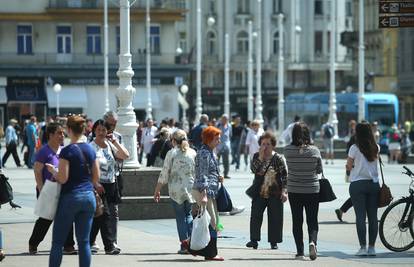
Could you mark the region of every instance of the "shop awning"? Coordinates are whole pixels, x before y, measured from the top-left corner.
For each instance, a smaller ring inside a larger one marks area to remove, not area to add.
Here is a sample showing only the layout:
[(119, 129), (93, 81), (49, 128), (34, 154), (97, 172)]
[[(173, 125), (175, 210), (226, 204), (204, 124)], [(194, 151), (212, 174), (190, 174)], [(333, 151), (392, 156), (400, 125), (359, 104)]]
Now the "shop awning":
[(6, 104), (7, 102), (7, 95), (5, 87), (0, 87), (0, 104)]
[[(136, 91), (135, 96), (132, 102), (133, 105), (135, 109), (146, 109), (147, 105), (147, 89), (145, 88), (137, 88)], [(152, 108), (158, 108), (160, 105), (160, 101), (158, 93), (158, 89), (152, 88), (151, 92), (151, 96)]]
[[(81, 86), (76, 86), (62, 85), (62, 88), (59, 94), (59, 108), (86, 108), (88, 103), (87, 95), (85, 87)], [(47, 87), (47, 94), (48, 104), (49, 108), (56, 108), (57, 102), (56, 94), (52, 87)]]

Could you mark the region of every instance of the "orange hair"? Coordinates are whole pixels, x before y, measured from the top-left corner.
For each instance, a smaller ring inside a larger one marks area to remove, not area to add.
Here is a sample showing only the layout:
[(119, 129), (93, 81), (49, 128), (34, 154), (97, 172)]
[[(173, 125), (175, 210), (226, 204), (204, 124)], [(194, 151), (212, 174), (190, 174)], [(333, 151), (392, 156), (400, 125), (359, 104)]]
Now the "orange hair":
[(202, 140), (203, 144), (207, 145), (211, 142), (212, 142), (215, 137), (221, 134), (221, 130), (213, 126), (207, 126), (202, 132)]

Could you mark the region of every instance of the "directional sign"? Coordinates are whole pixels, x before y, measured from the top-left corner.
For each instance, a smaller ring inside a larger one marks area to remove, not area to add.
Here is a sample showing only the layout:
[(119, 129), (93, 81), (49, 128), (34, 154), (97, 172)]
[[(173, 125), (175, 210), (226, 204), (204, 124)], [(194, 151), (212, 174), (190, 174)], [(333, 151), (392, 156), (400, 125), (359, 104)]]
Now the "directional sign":
[(386, 1), (380, 1), (379, 4), (379, 13), (382, 14), (387, 14), (406, 13), (414, 13), (414, 1), (408, 2), (410, 1), (396, 1), (392, 2)]
[(391, 28), (410, 27), (414, 27), (414, 13), (413, 16), (395, 16), (379, 17), (379, 27), (382, 28)]

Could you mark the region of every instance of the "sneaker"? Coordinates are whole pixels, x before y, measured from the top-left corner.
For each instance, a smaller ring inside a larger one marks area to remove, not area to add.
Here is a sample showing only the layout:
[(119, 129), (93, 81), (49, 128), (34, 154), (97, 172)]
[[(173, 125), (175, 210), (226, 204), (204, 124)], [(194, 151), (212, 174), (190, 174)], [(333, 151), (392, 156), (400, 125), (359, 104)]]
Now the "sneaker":
[(311, 260), (316, 260), (317, 256), (317, 249), (315, 244), (313, 243), (315, 242), (311, 242), (309, 245), (309, 256)]
[(121, 248), (116, 244), (118, 243), (114, 243), (114, 248), (120, 252), (121, 252)]
[(305, 256), (300, 254), (296, 254), (295, 256), (295, 260), (303, 260), (304, 261), (305, 260)]
[(243, 206), (239, 206), (241, 207), (232, 207), (234, 208), (230, 211), (230, 215), (235, 215), (241, 213), (245, 210), (245, 207)]
[(116, 255), (120, 254), (120, 251), (114, 247), (113, 248), (109, 250), (105, 250), (105, 254), (108, 255)]
[(270, 246), (272, 250), (277, 250), (278, 248), (278, 247), (277, 243), (271, 243)]
[(367, 250), (365, 246), (361, 246), (361, 247), (355, 255), (358, 256), (367, 256)]
[(375, 247), (373, 246), (369, 246), (367, 252), (367, 256), (376, 256), (376, 254)]
[(181, 255), (189, 254), (188, 250), (183, 248), (179, 248), (181, 249), (177, 251), (177, 254), (183, 254)]
[(96, 243), (93, 243), (90, 248), (91, 249), (91, 253), (98, 253), (98, 252), (100, 248)]
[(30, 255), (34, 255), (37, 254), (38, 250), (37, 252), (37, 247), (30, 245), (29, 246), (29, 253)]
[(337, 217), (340, 222), (344, 221), (342, 219), (342, 217), (343, 213), (340, 209), (336, 209), (335, 212)]
[(77, 252), (73, 246), (69, 247), (65, 247), (63, 250), (63, 254), (66, 255), (76, 255), (77, 253)]

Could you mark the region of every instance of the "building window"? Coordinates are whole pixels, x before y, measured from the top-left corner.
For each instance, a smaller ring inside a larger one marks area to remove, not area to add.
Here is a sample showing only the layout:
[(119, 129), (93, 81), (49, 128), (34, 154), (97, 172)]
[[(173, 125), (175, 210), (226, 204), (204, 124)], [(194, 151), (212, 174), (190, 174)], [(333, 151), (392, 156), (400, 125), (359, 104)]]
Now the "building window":
[(87, 54), (101, 54), (101, 27), (99, 26), (87, 26)]
[(279, 33), (278, 31), (274, 33), (273, 38), (273, 52), (274, 54), (278, 54), (279, 52)]
[(250, 12), (250, 1), (248, 0), (238, 0), (238, 14), (249, 14)]
[(237, 34), (237, 52), (240, 54), (246, 54), (248, 51), (248, 36), (247, 32), (243, 31), (242, 31)]
[(69, 54), (71, 53), (72, 39), (71, 26), (57, 26), (57, 53), (60, 54)]
[(153, 54), (160, 54), (160, 25), (151, 25), (150, 28), (150, 53)]
[(315, 0), (314, 7), (314, 11), (315, 15), (323, 15), (323, 0)]
[(346, 3), (346, 16), (348, 17), (352, 17), (353, 15), (352, 5), (352, 1), (348, 0)]
[(187, 53), (187, 45), (186, 32), (180, 32), (179, 35), (179, 47), (182, 49), (183, 53)]
[(322, 56), (323, 48), (323, 32), (321, 31), (315, 31), (314, 40), (314, 49), (315, 57), (320, 57)]
[(246, 86), (245, 77), (245, 72), (241, 71), (235, 71), (234, 74), (234, 78), (232, 86), (239, 87), (241, 87)]
[(216, 37), (215, 33), (210, 31), (210, 32), (207, 33), (207, 54), (210, 55), (214, 55), (216, 52)]
[(273, 14), (278, 14), (282, 12), (282, 0), (273, 0)]
[(216, 1), (214, 0), (209, 0), (208, 6), (210, 14), (215, 14), (216, 12)]
[(20, 54), (32, 54), (32, 26), (30, 25), (18, 25), (17, 28), (17, 53)]
[(116, 49), (118, 56), (120, 53), (120, 26), (116, 26)]

